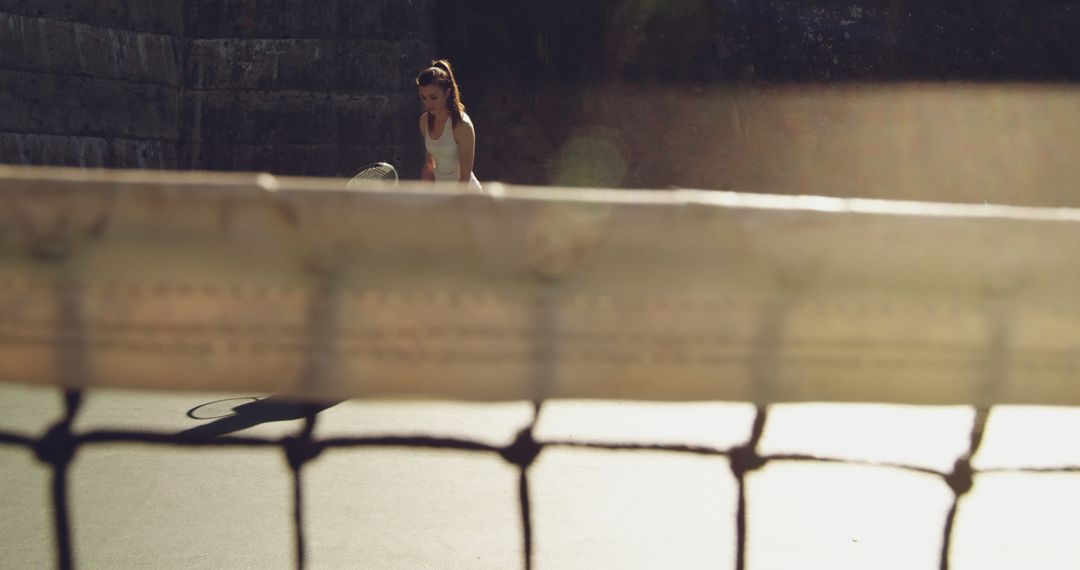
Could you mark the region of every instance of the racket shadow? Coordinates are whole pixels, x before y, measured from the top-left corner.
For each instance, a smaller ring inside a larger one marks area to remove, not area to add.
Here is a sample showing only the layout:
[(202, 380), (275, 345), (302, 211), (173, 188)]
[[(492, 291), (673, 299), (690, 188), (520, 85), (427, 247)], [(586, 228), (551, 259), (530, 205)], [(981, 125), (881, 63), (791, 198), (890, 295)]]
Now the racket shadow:
[[(299, 420), (321, 412), (340, 403), (345, 400), (315, 403), (309, 402), (299, 402), (272, 396), (236, 406), (233, 414), (223, 417), (202, 425), (179, 432), (180, 436), (215, 437), (241, 431), (264, 423)], [(189, 411), (189, 418), (193, 411), (198, 409), (201, 405)]]

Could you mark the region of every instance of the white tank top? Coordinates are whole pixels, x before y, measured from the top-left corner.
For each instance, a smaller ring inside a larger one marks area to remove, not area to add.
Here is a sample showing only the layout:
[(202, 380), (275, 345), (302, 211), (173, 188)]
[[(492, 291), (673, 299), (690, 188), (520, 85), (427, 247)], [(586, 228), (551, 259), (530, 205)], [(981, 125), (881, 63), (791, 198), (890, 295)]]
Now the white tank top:
[[(439, 138), (433, 140), (428, 130), (428, 118), (423, 119), (424, 128), (425, 148), (435, 161), (434, 177), (437, 182), (458, 182), (460, 178), (460, 160), (458, 146), (453, 136), (451, 119), (448, 119)], [(476, 175), (472, 174), (468, 185), (470, 189), (478, 191), (482, 190)], [(463, 120), (469, 121), (468, 115), (463, 113)]]

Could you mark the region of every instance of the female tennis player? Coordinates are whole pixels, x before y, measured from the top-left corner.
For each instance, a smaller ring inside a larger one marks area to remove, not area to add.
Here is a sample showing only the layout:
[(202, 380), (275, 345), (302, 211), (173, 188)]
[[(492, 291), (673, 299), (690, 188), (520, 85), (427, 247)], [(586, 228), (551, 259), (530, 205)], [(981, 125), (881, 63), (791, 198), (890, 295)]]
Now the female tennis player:
[(449, 60), (436, 60), (427, 68), (421, 71), (416, 80), (420, 99), (426, 111), (420, 117), (420, 130), (425, 142), (426, 158), (421, 173), (421, 180), (444, 182), (457, 182), (474, 191), (482, 191), (481, 185), (473, 172), (475, 153), (475, 128), (465, 111)]

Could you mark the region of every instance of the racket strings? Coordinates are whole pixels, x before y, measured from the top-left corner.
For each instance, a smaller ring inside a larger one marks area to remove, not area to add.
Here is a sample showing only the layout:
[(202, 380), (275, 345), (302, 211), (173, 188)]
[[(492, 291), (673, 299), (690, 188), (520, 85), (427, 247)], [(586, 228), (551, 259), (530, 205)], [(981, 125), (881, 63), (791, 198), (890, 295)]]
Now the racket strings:
[(353, 175), (349, 182), (350, 186), (357, 182), (374, 181), (396, 183), (398, 179), (397, 171), (393, 166), (387, 163), (376, 163), (363, 168)]

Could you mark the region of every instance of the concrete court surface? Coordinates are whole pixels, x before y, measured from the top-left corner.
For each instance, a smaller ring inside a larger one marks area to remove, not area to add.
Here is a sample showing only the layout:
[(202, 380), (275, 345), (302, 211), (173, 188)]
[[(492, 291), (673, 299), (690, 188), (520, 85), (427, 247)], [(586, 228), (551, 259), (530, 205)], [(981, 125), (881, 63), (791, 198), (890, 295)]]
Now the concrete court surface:
[[(69, 475), (75, 568), (293, 568), (290, 473), (280, 449), (192, 449), (136, 444), (94, 444), (79, 450)], [(307, 559), (309, 568), (523, 568), (516, 469), (495, 455), (476, 452), (365, 448), (331, 450), (304, 468)], [(736, 484), (725, 458), (666, 452), (600, 451), (546, 448), (530, 469), (535, 568), (734, 568)], [(880, 466), (778, 461), (748, 475), (748, 568), (938, 568), (943, 524), (952, 495), (940, 477)], [(961, 503), (953, 538), (952, 568), (1072, 568), (1080, 564), (1080, 546), (1072, 539), (1080, 508), (1080, 474), (982, 473)], [(919, 466), (945, 472), (966, 448), (974, 412), (968, 408), (801, 404), (771, 407), (760, 453), (800, 453)], [(537, 439), (687, 443), (727, 448), (747, 440), (755, 410), (745, 403), (672, 404), (558, 401), (545, 404), (536, 433)], [(444, 435), (504, 445), (532, 418), (529, 403), (366, 402), (351, 400), (322, 410), (314, 437), (377, 435)], [(25, 447), (0, 445), (0, 568), (46, 568), (55, 566), (49, 470)], [(1080, 410), (1064, 408), (997, 408), (991, 415), (975, 468), (1080, 465), (1080, 446), (1053, 436), (1080, 429)], [(188, 412), (201, 405), (199, 415), (228, 413), (231, 405), (265, 395), (89, 390), (74, 429), (125, 429), (175, 433), (222, 420), (190, 418)], [(0, 431), (39, 437), (61, 416), (62, 402), (58, 390), (0, 384)], [(300, 429), (299, 419), (258, 423), (232, 434), (278, 437)]]

